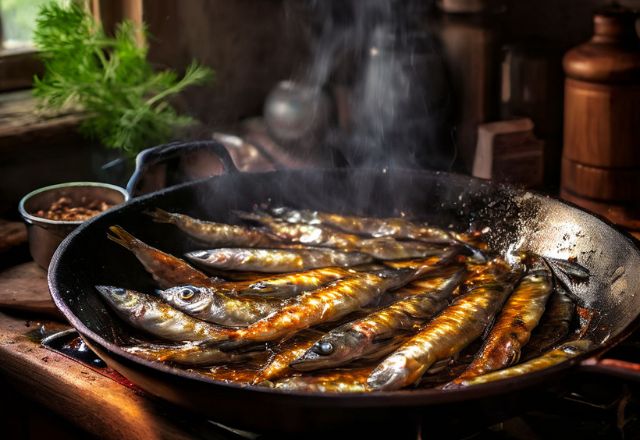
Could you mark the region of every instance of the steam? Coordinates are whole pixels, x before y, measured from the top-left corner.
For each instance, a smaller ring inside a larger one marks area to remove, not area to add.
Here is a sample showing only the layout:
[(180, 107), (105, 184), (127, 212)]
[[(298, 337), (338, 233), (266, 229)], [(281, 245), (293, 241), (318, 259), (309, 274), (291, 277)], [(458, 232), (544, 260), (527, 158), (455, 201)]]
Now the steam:
[(334, 94), (340, 88), (347, 96), (336, 107), (339, 123), (330, 130), (320, 144), (331, 146), (342, 154), (348, 165), (376, 168), (395, 167), (449, 169), (453, 156), (449, 143), (447, 120), (450, 104), (446, 71), (434, 40), (422, 23), (411, 21), (418, 7), (415, 1), (403, 2), (395, 0), (311, 0), (311, 7), (316, 28), (316, 38), (313, 44), (311, 62), (303, 80), (313, 88), (322, 89)]

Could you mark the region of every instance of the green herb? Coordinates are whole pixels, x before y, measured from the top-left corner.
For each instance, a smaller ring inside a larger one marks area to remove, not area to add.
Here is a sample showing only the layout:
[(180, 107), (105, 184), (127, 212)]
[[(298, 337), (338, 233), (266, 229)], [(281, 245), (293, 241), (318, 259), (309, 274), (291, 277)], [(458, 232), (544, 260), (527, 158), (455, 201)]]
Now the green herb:
[(102, 28), (86, 10), (74, 3), (66, 7), (51, 3), (40, 8), (33, 40), (41, 52), (45, 65), (44, 77), (34, 79), (34, 93), (47, 107), (59, 109), (75, 106), (86, 112), (87, 116), (80, 128), (85, 134), (98, 139), (104, 146), (122, 149), (129, 154), (134, 154), (142, 149), (169, 140), (178, 128), (194, 123), (192, 118), (178, 114), (167, 100), (189, 86), (203, 84), (213, 77), (212, 71), (193, 62), (180, 79), (173, 71), (155, 71), (146, 59), (148, 48), (136, 42), (136, 33), (140, 30), (130, 22), (124, 22), (119, 25), (114, 37), (107, 36)]

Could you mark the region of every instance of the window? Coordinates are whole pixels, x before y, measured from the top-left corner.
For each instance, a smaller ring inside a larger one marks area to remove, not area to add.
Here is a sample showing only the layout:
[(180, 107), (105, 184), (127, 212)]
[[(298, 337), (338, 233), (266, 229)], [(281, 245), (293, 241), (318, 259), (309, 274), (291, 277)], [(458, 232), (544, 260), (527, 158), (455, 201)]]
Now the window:
[(0, 0), (0, 92), (5, 91), (22, 89), (30, 87), (34, 76), (42, 71), (42, 66), (36, 56), (36, 51), (32, 43), (32, 35), (40, 5), (53, 1), (64, 4), (74, 1), (86, 4), (94, 13), (97, 18), (102, 20), (107, 30), (113, 29), (116, 23), (125, 18), (132, 19), (138, 23), (142, 22), (142, 0)]
[[(0, 0), (0, 91), (12, 90), (30, 87), (33, 76), (41, 71), (41, 66), (35, 55), (35, 50), (32, 43), (32, 35), (38, 11), (41, 5), (51, 0)], [(58, 0), (64, 2), (69, 0)]]

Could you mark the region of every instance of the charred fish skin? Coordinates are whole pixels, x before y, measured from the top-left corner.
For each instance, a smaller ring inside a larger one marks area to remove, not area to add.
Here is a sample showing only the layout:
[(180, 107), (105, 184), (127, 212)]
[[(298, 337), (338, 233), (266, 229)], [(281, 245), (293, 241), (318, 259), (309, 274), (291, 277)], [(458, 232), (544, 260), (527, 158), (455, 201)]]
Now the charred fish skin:
[(496, 280), (476, 287), (472, 291), (461, 297), (427, 324), (424, 328), (378, 365), (370, 375), (368, 383), (371, 388), (377, 390), (396, 390), (413, 384), (437, 361), (453, 357), (474, 340), (480, 336), (498, 311), (513, 288), (515, 281), (512, 274), (505, 274)]
[(362, 264), (369, 263), (373, 260), (371, 256), (359, 253), (347, 253), (329, 249), (319, 249), (315, 248), (291, 250), (277, 249), (220, 248), (218, 249), (196, 251), (185, 254), (187, 259), (207, 267), (215, 269), (222, 269), (278, 273), (299, 271), (316, 268), (336, 266), (347, 267)]
[[(419, 285), (418, 292), (397, 301), (386, 307), (360, 319), (345, 324), (331, 331), (320, 339), (299, 358), (291, 363), (291, 367), (297, 370), (306, 371), (341, 366), (364, 357), (371, 358), (372, 354), (381, 357), (395, 349), (402, 340), (397, 337), (407, 335), (417, 330), (417, 326), (423, 323), (444, 309), (448, 304), (453, 292), (464, 278), (465, 271), (459, 269), (448, 278), (438, 278), (430, 280), (420, 280), (413, 282)], [(413, 288), (411, 284), (400, 290)], [(393, 347), (388, 351), (387, 346)]]
[(132, 326), (149, 333), (160, 338), (177, 342), (192, 341), (222, 341), (227, 339), (229, 330), (193, 318), (175, 309), (158, 299), (140, 292), (112, 286), (95, 286), (97, 290), (111, 307), (116, 311), (118, 315)]
[(274, 386), (277, 389), (289, 391), (322, 392), (323, 393), (361, 393), (371, 391), (367, 383), (367, 378), (372, 368), (363, 368), (361, 369), (336, 371), (315, 376), (302, 376), (286, 378), (276, 382)]
[(377, 273), (361, 273), (335, 281), (326, 286), (314, 291), (306, 292), (279, 310), (244, 329), (238, 329), (232, 339), (259, 342), (270, 341), (286, 335), (312, 326), (321, 323), (335, 321), (355, 311), (359, 310), (379, 297), (388, 290), (402, 286), (411, 280), (412, 273), (400, 273), (390, 270)]
[(526, 273), (507, 300), (494, 325), (488, 335), (480, 352), (465, 372), (463, 372), (454, 382), (462, 381), (513, 365), (519, 361), (522, 349), (530, 339), (532, 331), (536, 327), (544, 312), (547, 301), (552, 291), (553, 283), (552, 275), (542, 261), (537, 261), (533, 269)]
[(150, 246), (138, 239), (118, 225), (114, 225), (109, 228), (111, 233), (106, 236), (112, 241), (119, 244), (132, 252), (152, 276), (161, 288), (167, 288), (182, 284), (188, 284), (206, 286), (212, 286), (218, 284), (220, 280), (210, 278), (181, 259)]
[(570, 331), (571, 324), (574, 319), (576, 306), (567, 293), (565, 288), (561, 284), (555, 283), (554, 291), (549, 298), (545, 312), (539, 324), (534, 330), (528, 343), (524, 348), (524, 359), (529, 359), (540, 356), (566, 337)]
[(183, 214), (167, 212), (157, 207), (156, 209), (147, 213), (155, 222), (173, 224), (188, 235), (199, 241), (215, 246), (225, 246), (229, 247), (234, 246), (259, 247), (272, 245), (278, 241), (273, 237), (262, 231), (242, 226), (225, 224), (200, 220)]
[(458, 382), (453, 382), (446, 385), (442, 388), (451, 389), (481, 384), (518, 376), (548, 368), (566, 361), (586, 352), (593, 347), (593, 343), (589, 340), (584, 339), (568, 342), (563, 344), (557, 348), (539, 357), (531, 359), (523, 363), (501, 370), (474, 377)]
[(156, 291), (161, 298), (172, 306), (188, 315), (198, 319), (216, 324), (235, 327), (249, 325), (278, 310), (281, 306), (281, 301), (264, 298), (249, 298), (226, 294), (218, 289), (212, 289), (189, 285), (184, 286), (177, 286), (169, 289)]
[(254, 352), (238, 353), (224, 352), (214, 347), (207, 343), (195, 343), (191, 342), (186, 344), (176, 345), (142, 344), (134, 346), (124, 347), (125, 351), (147, 360), (158, 362), (167, 362), (190, 367), (199, 367), (210, 366), (220, 364), (229, 364), (245, 362), (256, 358), (260, 353)]

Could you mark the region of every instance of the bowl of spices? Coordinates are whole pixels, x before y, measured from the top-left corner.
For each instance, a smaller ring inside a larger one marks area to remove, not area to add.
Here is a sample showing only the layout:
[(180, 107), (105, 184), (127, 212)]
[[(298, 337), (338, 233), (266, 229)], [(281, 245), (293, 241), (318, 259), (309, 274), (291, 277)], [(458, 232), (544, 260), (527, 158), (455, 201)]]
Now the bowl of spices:
[(30, 252), (32, 257), (37, 264), (46, 269), (57, 247), (70, 232), (83, 222), (129, 199), (128, 193), (124, 189), (114, 185), (95, 182), (70, 182), (44, 187), (33, 191), (23, 197), (19, 204), (19, 211), (27, 225)]

